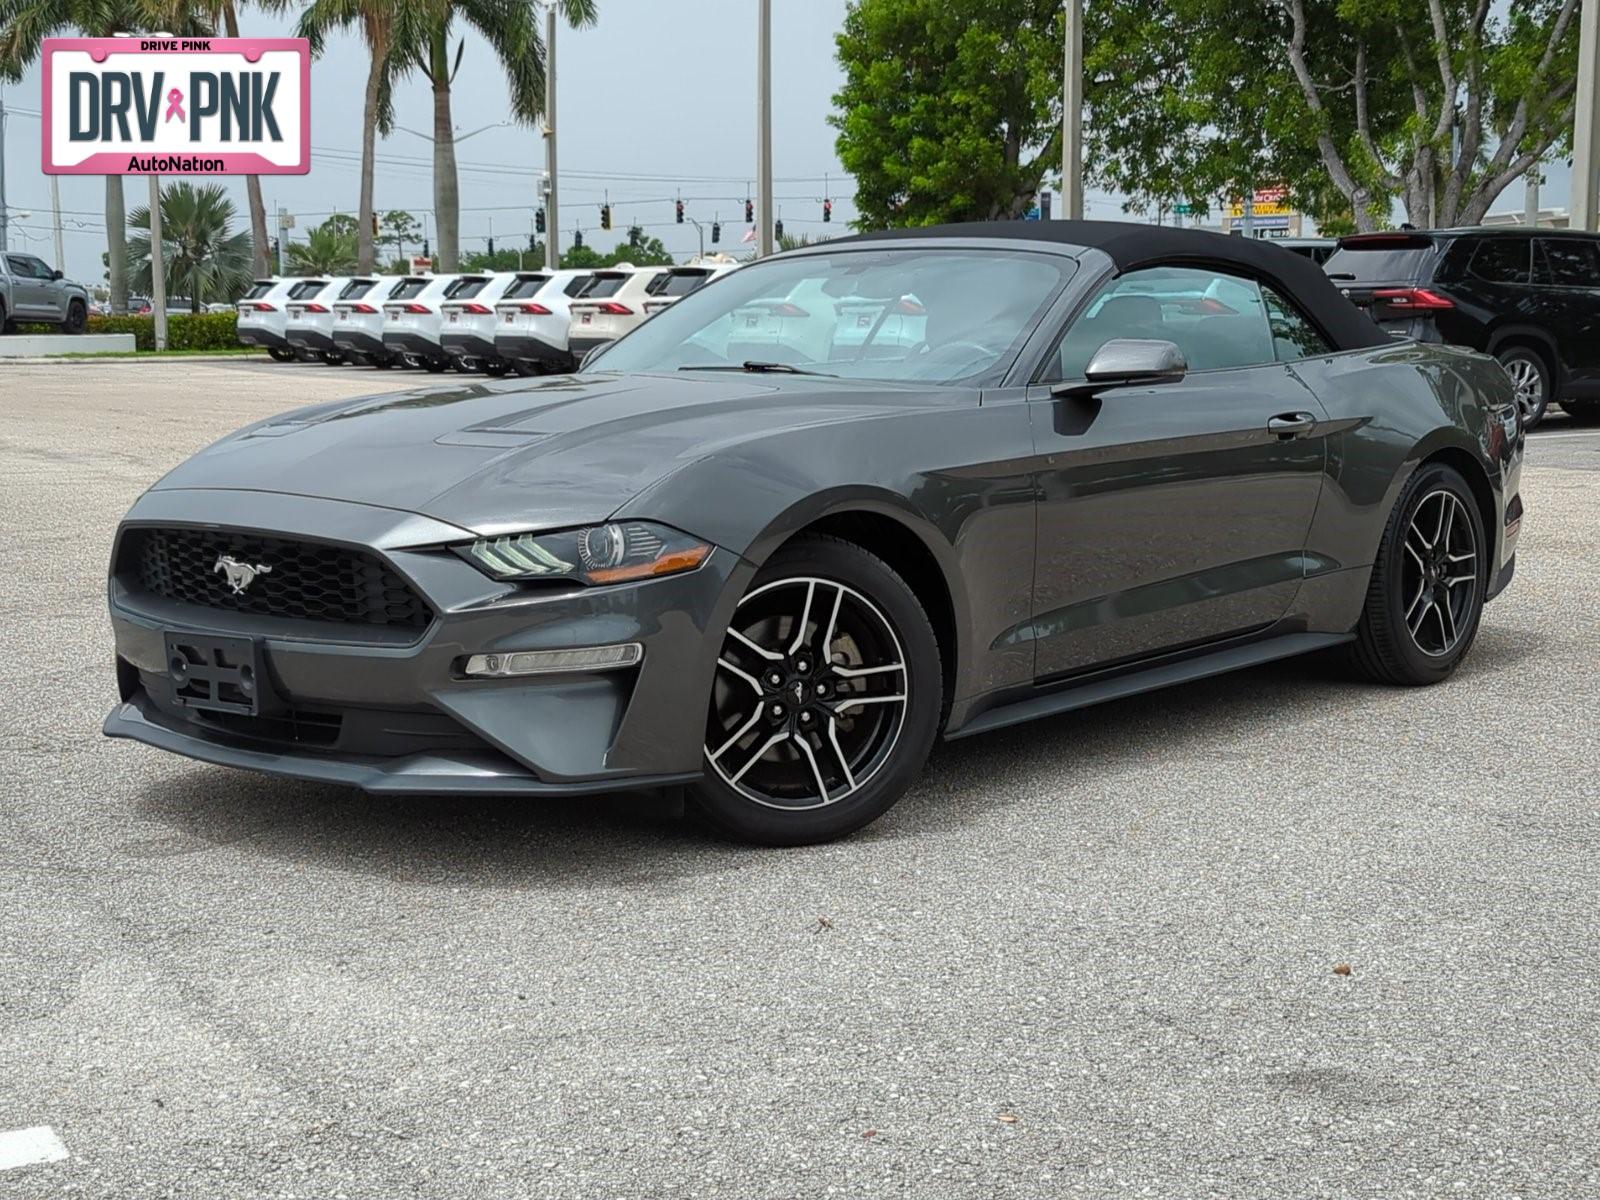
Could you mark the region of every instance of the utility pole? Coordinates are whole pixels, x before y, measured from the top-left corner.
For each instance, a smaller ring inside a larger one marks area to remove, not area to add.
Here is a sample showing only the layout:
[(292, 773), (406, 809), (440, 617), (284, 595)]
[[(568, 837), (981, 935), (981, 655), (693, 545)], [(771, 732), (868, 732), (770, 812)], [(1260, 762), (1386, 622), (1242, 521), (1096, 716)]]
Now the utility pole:
[(59, 176), (52, 173), (50, 177), (52, 202), (55, 263), (56, 269), (65, 272), (64, 250), (59, 187)]
[(1063, 0), (1064, 26), (1063, 137), (1062, 218), (1069, 220), (1083, 219), (1082, 152), (1083, 60), (1082, 26), (1082, 0)]
[(1600, 169), (1600, 92), (1597, 88), (1597, 79), (1600, 75), (1600, 0), (1583, 0), (1580, 21), (1580, 40), (1577, 80), (1573, 154), (1572, 195), (1570, 207), (1570, 228), (1594, 232), (1600, 228), (1600, 190), (1597, 186), (1597, 173)]
[(758, 214), (758, 257), (769, 256), (774, 250), (773, 227), (773, 191), (771, 81), (771, 0), (759, 0), (758, 19), (758, 60), (757, 65), (758, 89), (757, 134)]
[(165, 351), (167, 344), (166, 288), (165, 278), (159, 177), (153, 174), (148, 177), (150, 192), (150, 232), (152, 287), (152, 308), (154, 328), (154, 344), (157, 351)]
[(546, 14), (546, 68), (545, 91), (545, 144), (546, 267), (551, 270), (558, 269), (560, 264), (557, 170), (557, 88), (556, 55), (557, 17), (555, 3), (548, 3)]
[(3, 100), (0, 100), (0, 253), (8, 250), (8, 224), (6, 195), (5, 142), (6, 115)]

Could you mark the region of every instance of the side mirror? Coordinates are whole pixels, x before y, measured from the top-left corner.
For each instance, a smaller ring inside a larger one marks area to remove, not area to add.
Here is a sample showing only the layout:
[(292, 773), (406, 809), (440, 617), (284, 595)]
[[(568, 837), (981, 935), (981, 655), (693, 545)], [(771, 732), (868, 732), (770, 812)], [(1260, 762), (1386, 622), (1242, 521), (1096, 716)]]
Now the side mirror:
[(1155, 385), (1180, 381), (1187, 373), (1187, 362), (1180, 348), (1170, 341), (1149, 339), (1112, 339), (1103, 344), (1092, 357), (1085, 371), (1084, 382), (1063, 383), (1052, 388), (1052, 395), (1060, 397), (1088, 397), (1113, 388)]
[(51, 277), (53, 281), (61, 281), (64, 277), (63, 272), (58, 269), (52, 271), (52, 275)]

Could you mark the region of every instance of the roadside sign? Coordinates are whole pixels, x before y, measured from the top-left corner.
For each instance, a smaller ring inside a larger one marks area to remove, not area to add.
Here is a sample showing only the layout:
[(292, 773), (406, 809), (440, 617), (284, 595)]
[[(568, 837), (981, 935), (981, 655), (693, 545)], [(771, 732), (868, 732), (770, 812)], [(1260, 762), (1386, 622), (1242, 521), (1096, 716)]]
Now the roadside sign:
[(1037, 221), (1041, 219), (1041, 211), (1039, 206), (1035, 205), (1026, 212), (1023, 219), (1029, 221)]
[(432, 268), (432, 259), (427, 257), (418, 256), (414, 256), (410, 263), (412, 274), (426, 274), (431, 272)]
[(43, 171), (47, 174), (305, 174), (310, 170), (310, 50), (306, 38), (180, 38), (162, 37), (50, 38), (43, 40)]

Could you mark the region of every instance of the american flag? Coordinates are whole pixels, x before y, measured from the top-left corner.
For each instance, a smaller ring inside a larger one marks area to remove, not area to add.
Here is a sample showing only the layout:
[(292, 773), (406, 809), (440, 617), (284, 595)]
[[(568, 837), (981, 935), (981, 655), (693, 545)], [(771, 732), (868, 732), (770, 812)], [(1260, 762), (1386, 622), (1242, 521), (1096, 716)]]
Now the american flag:
[(742, 243), (747, 243), (754, 242), (757, 238), (757, 230), (755, 226), (751, 226), (746, 232), (741, 239)]

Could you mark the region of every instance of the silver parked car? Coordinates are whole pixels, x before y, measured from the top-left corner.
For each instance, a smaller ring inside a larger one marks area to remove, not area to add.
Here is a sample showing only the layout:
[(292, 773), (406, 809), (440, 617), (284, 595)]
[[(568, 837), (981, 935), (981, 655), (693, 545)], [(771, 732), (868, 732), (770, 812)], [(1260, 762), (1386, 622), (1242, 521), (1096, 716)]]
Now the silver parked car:
[(19, 252), (0, 253), (0, 333), (10, 332), (16, 323), (44, 323), (60, 325), (65, 333), (80, 334), (84, 332), (89, 311), (88, 291), (81, 285), (64, 279), (62, 272), (52, 268), (37, 256)]

